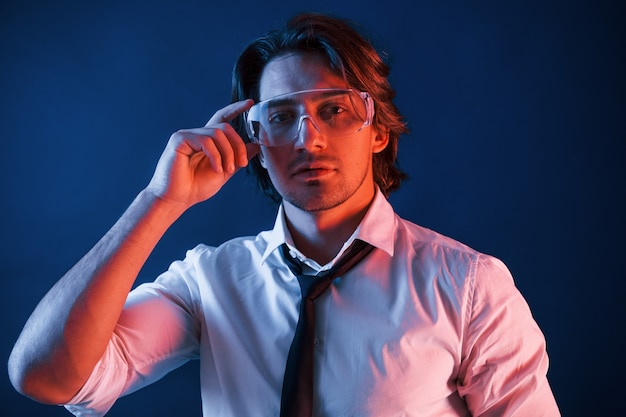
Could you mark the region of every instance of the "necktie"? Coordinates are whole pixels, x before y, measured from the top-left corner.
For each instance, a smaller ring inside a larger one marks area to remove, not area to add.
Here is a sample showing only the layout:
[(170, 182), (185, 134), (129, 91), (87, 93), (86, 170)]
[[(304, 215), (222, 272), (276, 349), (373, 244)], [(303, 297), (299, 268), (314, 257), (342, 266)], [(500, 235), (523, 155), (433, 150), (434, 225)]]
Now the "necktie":
[(312, 416), (313, 392), (313, 367), (315, 332), (315, 300), (328, 288), (335, 277), (342, 275), (362, 259), (372, 250), (373, 246), (360, 240), (355, 240), (333, 267), (329, 270), (316, 276), (302, 275), (302, 263), (290, 255), (289, 250), (286, 244), (281, 245), (281, 252), (285, 261), (292, 272), (297, 278), (301, 287), (302, 299), (296, 331), (290, 348), (286, 366), (281, 399), (281, 417), (308, 417)]

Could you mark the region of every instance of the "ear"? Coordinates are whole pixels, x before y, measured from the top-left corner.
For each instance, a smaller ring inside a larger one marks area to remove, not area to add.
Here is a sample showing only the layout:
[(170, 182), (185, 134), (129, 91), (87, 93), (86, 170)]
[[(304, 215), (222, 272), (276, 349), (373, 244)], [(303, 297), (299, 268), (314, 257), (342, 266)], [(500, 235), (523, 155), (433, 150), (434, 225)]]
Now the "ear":
[(389, 129), (382, 130), (376, 129), (372, 129), (373, 134), (372, 143), (372, 153), (377, 153), (381, 152), (385, 149), (389, 142)]

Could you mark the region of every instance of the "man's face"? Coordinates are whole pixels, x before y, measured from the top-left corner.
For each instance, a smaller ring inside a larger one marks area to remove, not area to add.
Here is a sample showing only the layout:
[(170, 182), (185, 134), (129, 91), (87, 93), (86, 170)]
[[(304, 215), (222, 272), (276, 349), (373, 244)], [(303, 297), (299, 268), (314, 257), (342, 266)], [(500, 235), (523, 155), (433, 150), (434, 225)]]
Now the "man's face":
[[(304, 119), (297, 139), (285, 145), (274, 147), (261, 147), (260, 160), (262, 165), (267, 171), (274, 186), (283, 198), (284, 202), (306, 211), (321, 211), (343, 206), (349, 211), (351, 207), (362, 207), (371, 201), (375, 189), (372, 170), (372, 154), (383, 150), (387, 144), (387, 135), (379, 135), (375, 128), (370, 126), (348, 136), (336, 137), (328, 137), (318, 132), (309, 119)], [(276, 58), (267, 64), (262, 74), (260, 82), (260, 101), (280, 95), (305, 90), (328, 88), (349, 88), (343, 79), (330, 71), (324, 62), (311, 55), (290, 54)]]

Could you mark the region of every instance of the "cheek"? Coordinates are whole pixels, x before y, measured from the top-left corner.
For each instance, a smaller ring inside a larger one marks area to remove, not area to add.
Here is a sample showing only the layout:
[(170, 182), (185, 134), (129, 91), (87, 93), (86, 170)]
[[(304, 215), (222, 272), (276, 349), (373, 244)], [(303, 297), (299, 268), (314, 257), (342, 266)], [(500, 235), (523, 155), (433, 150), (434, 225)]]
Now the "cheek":
[(287, 161), (287, 155), (280, 153), (281, 149), (277, 148), (261, 148), (259, 155), (259, 159), (261, 166), (269, 172), (279, 172), (284, 169), (284, 161)]
[(367, 138), (361, 138), (361, 142), (354, 142), (347, 144), (341, 150), (341, 154), (343, 158), (344, 164), (352, 169), (359, 169), (369, 164), (373, 155), (371, 146), (367, 143)]

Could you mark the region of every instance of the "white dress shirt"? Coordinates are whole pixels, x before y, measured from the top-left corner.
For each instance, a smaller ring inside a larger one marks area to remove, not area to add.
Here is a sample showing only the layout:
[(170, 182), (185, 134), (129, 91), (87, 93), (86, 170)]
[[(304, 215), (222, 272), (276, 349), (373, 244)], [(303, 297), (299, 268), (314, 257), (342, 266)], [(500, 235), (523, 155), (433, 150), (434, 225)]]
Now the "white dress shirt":
[[(530, 416), (535, 417), (560, 415), (546, 377), (548, 362), (544, 338), (504, 263), (432, 231), (401, 219), (379, 191), (370, 209), (344, 249), (357, 237), (377, 248), (342, 277), (337, 278), (317, 302), (314, 416)], [(285, 361), (297, 323), (300, 298), (299, 284), (281, 258), (279, 247), (285, 241), (313, 271), (330, 268), (334, 260), (323, 267), (294, 250), (280, 207), (274, 229), (227, 242), (218, 247), (196, 246), (152, 283), (142, 284), (131, 292), (109, 346), (87, 382), (66, 407), (77, 416), (103, 416), (118, 398), (157, 380), (190, 359), (200, 359), (203, 414), (208, 417), (278, 416)]]

